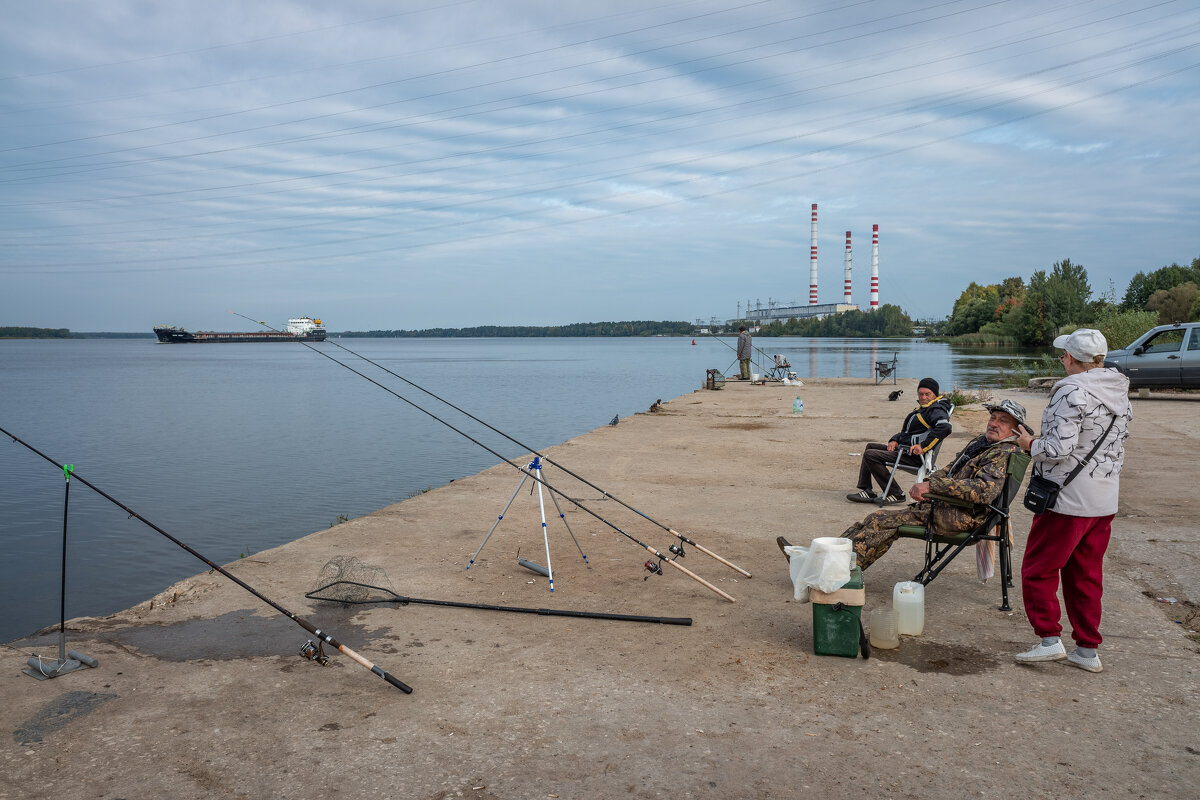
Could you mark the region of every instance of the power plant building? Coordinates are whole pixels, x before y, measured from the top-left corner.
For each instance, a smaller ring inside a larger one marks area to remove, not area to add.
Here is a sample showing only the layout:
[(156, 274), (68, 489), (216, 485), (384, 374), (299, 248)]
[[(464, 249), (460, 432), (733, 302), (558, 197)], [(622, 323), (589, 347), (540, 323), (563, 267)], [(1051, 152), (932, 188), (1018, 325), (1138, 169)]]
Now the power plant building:
[[(725, 325), (745, 323), (759, 325), (792, 319), (820, 318), (840, 313), (859, 310), (857, 304), (851, 303), (852, 285), (852, 262), (851, 231), (845, 231), (843, 302), (818, 304), (818, 206), (815, 202), (811, 205), (809, 291), (808, 302), (805, 306), (793, 302), (785, 306), (778, 305), (770, 300), (764, 309), (760, 303), (755, 303), (753, 308), (748, 300), (744, 315), (739, 304), (738, 317), (726, 320)], [(876, 223), (872, 228), (872, 254), (870, 284), (870, 309), (877, 310), (879, 306), (878, 246), (879, 227)], [(715, 317), (711, 323), (717, 324)]]
[(776, 320), (784, 322), (792, 318), (801, 319), (827, 316), (848, 311), (858, 310), (857, 304), (835, 303), (833, 304), (816, 304), (777, 306), (770, 304), (765, 308), (750, 308), (738, 319), (726, 320), (726, 324), (749, 323), (759, 325), (768, 324)]

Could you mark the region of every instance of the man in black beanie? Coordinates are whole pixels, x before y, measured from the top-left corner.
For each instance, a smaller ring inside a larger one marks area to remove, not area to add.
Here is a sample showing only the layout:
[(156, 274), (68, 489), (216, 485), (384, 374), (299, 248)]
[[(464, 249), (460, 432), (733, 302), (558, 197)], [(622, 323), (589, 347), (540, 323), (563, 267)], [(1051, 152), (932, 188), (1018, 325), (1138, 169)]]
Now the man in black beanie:
[[(907, 448), (900, 458), (900, 463), (916, 467), (922, 463), (921, 455), (951, 433), (949, 418), (952, 404), (940, 395), (938, 382), (929, 376), (919, 381), (917, 393), (919, 404), (906, 418), (900, 432), (891, 437), (887, 444), (867, 443), (861, 458), (858, 491), (847, 495), (847, 499), (853, 502), (875, 503), (879, 495), (873, 490), (872, 479), (878, 483), (881, 492), (887, 485), (898, 448)], [(886, 504), (903, 504), (905, 499), (903, 490), (893, 482), (889, 495), (882, 500)]]

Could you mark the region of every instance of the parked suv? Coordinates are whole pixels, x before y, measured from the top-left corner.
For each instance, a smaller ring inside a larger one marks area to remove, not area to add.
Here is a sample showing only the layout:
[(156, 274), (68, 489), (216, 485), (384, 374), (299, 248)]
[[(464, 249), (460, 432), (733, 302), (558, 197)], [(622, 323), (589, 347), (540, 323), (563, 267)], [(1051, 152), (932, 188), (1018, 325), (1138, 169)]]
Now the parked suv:
[(1200, 389), (1200, 321), (1157, 326), (1136, 339), (1128, 348), (1110, 351), (1105, 358), (1105, 367), (1114, 367), (1129, 378), (1131, 388), (1162, 387)]

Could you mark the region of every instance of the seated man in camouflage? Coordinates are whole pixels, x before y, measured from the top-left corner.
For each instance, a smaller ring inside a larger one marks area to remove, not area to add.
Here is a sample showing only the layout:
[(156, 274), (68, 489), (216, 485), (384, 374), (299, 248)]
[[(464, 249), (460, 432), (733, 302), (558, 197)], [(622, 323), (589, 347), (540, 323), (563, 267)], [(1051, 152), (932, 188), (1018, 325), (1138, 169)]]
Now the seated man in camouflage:
[[(950, 466), (939, 470), (911, 488), (909, 494), (916, 503), (901, 509), (876, 511), (844, 531), (842, 537), (851, 539), (858, 565), (864, 570), (887, 551), (897, 537), (897, 529), (903, 525), (932, 526), (934, 531), (945, 534), (966, 531), (981, 523), (986, 515), (986, 505), (994, 501), (1002, 489), (1006, 475), (1008, 456), (1017, 450), (1018, 425), (1025, 425), (1025, 408), (1012, 400), (1006, 399), (997, 404), (984, 406), (990, 413), (985, 433), (970, 441)], [(927, 495), (937, 495), (969, 501), (976, 506), (972, 509), (949, 504)], [(789, 543), (780, 536), (777, 542), (782, 549)]]

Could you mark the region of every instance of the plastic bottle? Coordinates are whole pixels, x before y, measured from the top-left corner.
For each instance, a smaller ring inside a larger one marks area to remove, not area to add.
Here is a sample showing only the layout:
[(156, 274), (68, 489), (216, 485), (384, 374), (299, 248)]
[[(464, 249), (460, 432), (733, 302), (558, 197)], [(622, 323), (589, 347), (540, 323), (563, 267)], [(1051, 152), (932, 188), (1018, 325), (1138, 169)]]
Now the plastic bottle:
[(923, 632), (924, 618), (924, 585), (911, 581), (903, 581), (895, 584), (893, 595), (893, 605), (897, 614), (897, 633), (907, 635), (919, 635)]
[(872, 609), (869, 613), (869, 637), (872, 648), (883, 649), (896, 649), (899, 645), (897, 629), (897, 614), (895, 608), (885, 606)]
[(793, 414), (802, 414), (804, 408), (802, 399), (798, 396), (794, 398), (793, 409)]

